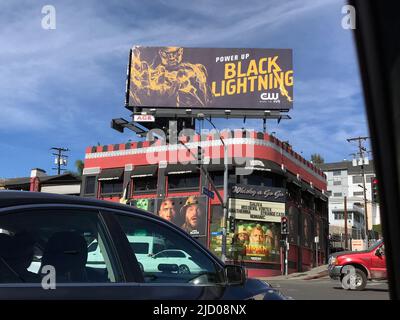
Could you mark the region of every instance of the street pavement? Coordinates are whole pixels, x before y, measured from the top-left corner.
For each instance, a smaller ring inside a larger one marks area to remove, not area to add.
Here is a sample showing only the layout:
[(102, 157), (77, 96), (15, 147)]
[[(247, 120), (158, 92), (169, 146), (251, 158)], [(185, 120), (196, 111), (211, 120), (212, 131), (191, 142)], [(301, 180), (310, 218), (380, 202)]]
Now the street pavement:
[(286, 295), (298, 300), (389, 300), (389, 295), (388, 286), (387, 282), (369, 282), (364, 291), (343, 290), (339, 281), (332, 280), (328, 277), (322, 277), (322, 278), (310, 280), (298, 279), (283, 279), (271, 280), (271, 277), (266, 281)]

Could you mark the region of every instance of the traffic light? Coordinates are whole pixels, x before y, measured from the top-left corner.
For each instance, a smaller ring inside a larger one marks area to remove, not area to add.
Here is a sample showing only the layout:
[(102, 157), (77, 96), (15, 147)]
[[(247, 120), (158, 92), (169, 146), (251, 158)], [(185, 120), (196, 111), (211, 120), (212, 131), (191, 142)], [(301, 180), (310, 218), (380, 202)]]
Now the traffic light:
[(281, 218), (281, 233), (282, 235), (286, 235), (289, 234), (288, 221), (288, 217), (284, 216), (282, 217)]
[(197, 157), (197, 165), (200, 166), (202, 164), (203, 160), (203, 150), (201, 146), (196, 147), (198, 148)]
[(232, 216), (230, 216), (229, 219), (229, 230), (232, 234), (233, 233), (235, 232), (236, 222), (235, 218)]
[(376, 177), (372, 177), (371, 180), (372, 199), (372, 202), (377, 203), (379, 202), (378, 187), (378, 179)]

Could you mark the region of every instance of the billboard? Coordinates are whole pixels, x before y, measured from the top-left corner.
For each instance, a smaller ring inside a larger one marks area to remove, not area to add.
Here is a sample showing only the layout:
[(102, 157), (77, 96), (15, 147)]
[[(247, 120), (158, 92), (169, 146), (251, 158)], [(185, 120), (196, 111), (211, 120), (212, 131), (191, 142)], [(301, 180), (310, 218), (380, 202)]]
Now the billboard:
[(173, 223), (188, 233), (192, 236), (206, 236), (207, 224), (207, 199), (203, 196), (190, 196), (186, 197), (159, 198), (157, 200), (157, 208), (155, 213), (159, 216)]
[(229, 256), (232, 260), (257, 262), (280, 263), (280, 248), (279, 244), (280, 232), (280, 225), (276, 223), (238, 220), (236, 222), (236, 231), (230, 241), (230, 245), (228, 246)]
[(257, 49), (235, 48), (195, 48), (173, 47), (149, 47), (135, 46), (131, 50), (127, 88), (127, 107), (135, 107), (188, 109), (238, 109), (275, 110), (290, 110), (293, 105), (293, 80), (292, 49)]

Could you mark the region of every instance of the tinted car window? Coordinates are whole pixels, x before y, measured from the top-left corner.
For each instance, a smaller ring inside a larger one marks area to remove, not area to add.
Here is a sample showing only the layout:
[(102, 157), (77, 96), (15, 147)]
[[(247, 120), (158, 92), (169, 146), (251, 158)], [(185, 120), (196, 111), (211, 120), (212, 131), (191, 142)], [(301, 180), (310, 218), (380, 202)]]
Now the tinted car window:
[(118, 281), (115, 261), (109, 249), (109, 244), (104, 236), (103, 227), (96, 212), (90, 212), (62, 210), (48, 210), (23, 212), (0, 215), (0, 283), (16, 283), (20, 282), (35, 283), (40, 283), (43, 275), (42, 268), (49, 265), (54, 267), (57, 283), (88, 282), (114, 282)]
[[(184, 236), (173, 229), (153, 220), (122, 215), (116, 215), (130, 243), (147, 241), (150, 246), (148, 252), (154, 254), (143, 254), (140, 252), (134, 252), (142, 270), (146, 282), (171, 283), (214, 284), (222, 282), (221, 267), (216, 264), (205, 252), (195, 245), (192, 240)], [(171, 250), (178, 250), (182, 253), (174, 260), (169, 258)], [(164, 249), (159, 254), (155, 254), (156, 247)], [(132, 246), (134, 250), (135, 245)], [(166, 252), (169, 252), (167, 256)]]

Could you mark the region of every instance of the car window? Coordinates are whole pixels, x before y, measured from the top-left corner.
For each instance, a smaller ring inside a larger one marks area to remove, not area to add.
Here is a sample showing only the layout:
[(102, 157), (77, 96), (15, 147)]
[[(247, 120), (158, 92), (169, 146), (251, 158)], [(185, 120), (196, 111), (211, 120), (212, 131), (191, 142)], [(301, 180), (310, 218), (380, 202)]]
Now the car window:
[[(121, 215), (117, 215), (118, 219), (138, 261), (146, 282), (169, 283), (209, 284), (221, 283), (223, 279), (220, 266), (215, 263), (209, 256), (194, 243), (192, 239), (184, 236), (172, 228), (150, 219)], [(135, 242), (142, 242), (146, 241), (149, 245), (147, 252), (139, 251), (135, 251), (136, 246)], [(162, 248), (165, 250), (153, 255), (156, 247)], [(172, 256), (180, 258), (173, 260), (167, 258)]]
[(119, 280), (115, 261), (109, 249), (109, 245), (105, 238), (102, 225), (96, 212), (75, 211), (54, 209), (55, 210), (36, 210), (0, 215), (0, 283), (40, 283), (47, 272), (42, 271), (45, 265), (54, 267), (56, 283), (91, 282), (115, 282)]

